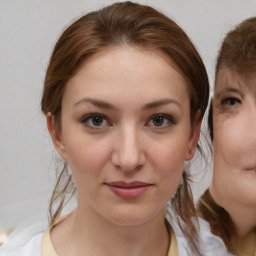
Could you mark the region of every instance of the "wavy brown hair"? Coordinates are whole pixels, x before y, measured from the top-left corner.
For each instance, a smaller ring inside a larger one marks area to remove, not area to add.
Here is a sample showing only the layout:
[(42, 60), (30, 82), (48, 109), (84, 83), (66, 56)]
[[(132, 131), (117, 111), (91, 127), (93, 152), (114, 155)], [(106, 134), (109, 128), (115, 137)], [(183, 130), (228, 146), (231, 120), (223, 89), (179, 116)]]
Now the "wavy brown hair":
[[(60, 37), (55, 46), (50, 60), (46, 74), (42, 99), (41, 104), (41, 109), (45, 115), (49, 112), (54, 114), (56, 131), (61, 131), (61, 103), (66, 84), (78, 71), (82, 64), (92, 56), (101, 50), (109, 46), (113, 47), (122, 45), (133, 46), (137, 46), (151, 50), (159, 50), (169, 58), (174, 61), (180, 73), (186, 78), (190, 95), (190, 110), (191, 124), (193, 124), (196, 118), (196, 112), (200, 111), (202, 120), (208, 103), (209, 89), (208, 79), (205, 67), (196, 49), (186, 34), (174, 21), (151, 7), (130, 2), (122, 2), (113, 4), (97, 11), (88, 14), (80, 18), (67, 28)], [(187, 175), (184, 171), (183, 178), (183, 185), (179, 187), (173, 200), (173, 207), (175, 212), (186, 225), (180, 226), (192, 249), (196, 254), (200, 254), (196, 244), (197, 236), (196, 228), (190, 218), (195, 215), (195, 209)], [(58, 177), (57, 182), (53, 192), (49, 209), (51, 222), (52, 223), (58, 218), (65, 203), (66, 197), (74, 194), (75, 190), (71, 176), (68, 172), (66, 162)], [(53, 208), (56, 202), (57, 207)]]
[[(238, 25), (225, 36), (217, 58), (215, 77), (215, 84), (220, 70), (224, 68), (232, 71), (237, 78), (243, 80), (243, 86), (249, 85), (253, 78), (255, 82), (256, 72), (256, 17), (247, 19)], [(239, 251), (241, 238), (239, 238), (234, 224), (228, 212), (222, 207), (215, 203), (208, 189), (206, 192), (201, 197), (197, 206), (198, 214), (204, 219), (209, 222), (211, 228), (211, 232), (221, 238), (225, 244), (229, 252), (235, 254)], [(211, 101), (208, 118), (208, 125), (211, 139), (214, 140), (213, 125), (213, 106)]]

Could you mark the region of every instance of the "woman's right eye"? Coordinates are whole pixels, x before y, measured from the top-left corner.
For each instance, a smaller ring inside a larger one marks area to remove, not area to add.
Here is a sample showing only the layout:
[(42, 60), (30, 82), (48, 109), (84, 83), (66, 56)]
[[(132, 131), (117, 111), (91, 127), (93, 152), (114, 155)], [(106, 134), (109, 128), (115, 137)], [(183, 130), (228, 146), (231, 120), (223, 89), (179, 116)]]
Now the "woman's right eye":
[(81, 122), (88, 127), (94, 129), (98, 129), (106, 126), (110, 126), (110, 124), (102, 114), (90, 114), (85, 116), (81, 119)]
[(230, 106), (234, 106), (241, 103), (241, 100), (238, 99), (233, 97), (230, 97), (226, 98), (221, 101), (221, 105)]

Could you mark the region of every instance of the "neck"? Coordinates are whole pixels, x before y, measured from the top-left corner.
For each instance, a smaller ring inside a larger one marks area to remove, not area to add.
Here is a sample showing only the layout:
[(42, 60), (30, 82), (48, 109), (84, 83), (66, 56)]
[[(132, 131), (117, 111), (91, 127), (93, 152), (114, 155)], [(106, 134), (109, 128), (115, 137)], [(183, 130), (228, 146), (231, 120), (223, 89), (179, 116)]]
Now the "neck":
[(235, 201), (232, 197), (231, 199), (227, 192), (226, 194), (224, 188), (221, 192), (216, 190), (214, 184), (212, 183), (209, 189), (211, 195), (215, 202), (225, 209), (227, 211), (235, 226), (237, 234), (240, 238), (246, 237), (249, 234), (255, 230), (256, 226), (256, 211), (255, 207), (250, 207), (238, 201)]
[(233, 221), (235, 225), (238, 236), (242, 238), (247, 236), (248, 234), (252, 233), (256, 226), (256, 213), (255, 209), (251, 209), (247, 207), (242, 206), (237, 204), (238, 205), (233, 205), (229, 207), (227, 207), (226, 211), (230, 214), (231, 218)]
[[(73, 212), (66, 222), (67, 227), (66, 230), (72, 234), (72, 241), (69, 242), (69, 245), (74, 247), (64, 251), (77, 252), (75, 255), (81, 255), (78, 253), (82, 252), (87, 255), (93, 255), (130, 256), (145, 256), (143, 255), (152, 256), (166, 256), (169, 248), (169, 235), (165, 223), (164, 210), (152, 219), (144, 223), (137, 225), (118, 225), (106, 219), (89, 206), (83, 203), (84, 204), (78, 204), (78, 208)], [(64, 255), (64, 253), (60, 253), (60, 255)]]

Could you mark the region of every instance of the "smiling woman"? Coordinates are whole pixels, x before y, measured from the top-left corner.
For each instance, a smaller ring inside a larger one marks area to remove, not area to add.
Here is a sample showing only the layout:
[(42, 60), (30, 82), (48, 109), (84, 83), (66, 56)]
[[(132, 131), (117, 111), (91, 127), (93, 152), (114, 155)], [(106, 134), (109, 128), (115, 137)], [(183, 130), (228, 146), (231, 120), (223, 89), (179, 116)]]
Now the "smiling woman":
[[(188, 180), (188, 173), (184, 169), (184, 162), (193, 158), (200, 133), (201, 122), (208, 102), (209, 87), (206, 71), (199, 54), (183, 30), (167, 17), (150, 7), (128, 2), (114, 4), (82, 17), (65, 30), (56, 44), (46, 74), (42, 102), (42, 111), (46, 116), (48, 128), (55, 146), (64, 163), (64, 168), (60, 173), (52, 198), (50, 208), (51, 225), (48, 231), (42, 230), (15, 248), (4, 247), (21, 255), (48, 255), (121, 255), (146, 256), (202, 255), (197, 245), (198, 239), (196, 224), (194, 204)], [(77, 187), (77, 208), (63, 218), (59, 218), (67, 194), (76, 192), (73, 187)], [(67, 166), (72, 170), (72, 175), (68, 175)], [(54, 203), (59, 200), (59, 204), (54, 209)], [(168, 215), (172, 216), (169, 223), (167, 219)], [(171, 206), (166, 207), (169, 201)], [(75, 182), (72, 187), (73, 177)]]

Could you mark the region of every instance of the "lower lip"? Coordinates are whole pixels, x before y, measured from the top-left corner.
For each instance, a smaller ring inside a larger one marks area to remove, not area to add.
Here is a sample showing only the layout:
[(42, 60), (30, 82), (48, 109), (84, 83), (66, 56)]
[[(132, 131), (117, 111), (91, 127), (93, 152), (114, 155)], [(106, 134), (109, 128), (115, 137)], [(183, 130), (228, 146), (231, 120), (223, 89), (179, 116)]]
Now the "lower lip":
[(141, 197), (147, 190), (150, 186), (150, 185), (145, 186), (133, 187), (119, 187), (108, 185), (108, 186), (112, 192), (113, 192), (118, 196), (127, 199), (135, 199)]

